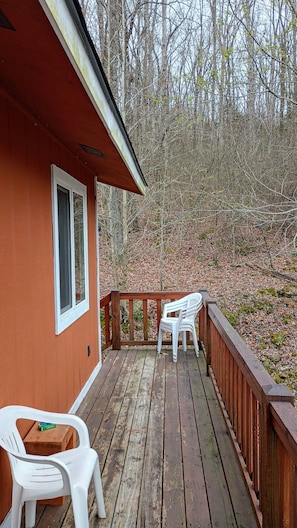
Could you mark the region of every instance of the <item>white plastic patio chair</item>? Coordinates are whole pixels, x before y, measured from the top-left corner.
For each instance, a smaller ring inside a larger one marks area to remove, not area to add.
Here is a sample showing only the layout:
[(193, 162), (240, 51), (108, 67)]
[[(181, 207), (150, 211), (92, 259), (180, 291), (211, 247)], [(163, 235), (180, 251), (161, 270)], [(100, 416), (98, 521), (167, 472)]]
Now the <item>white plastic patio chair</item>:
[[(99, 517), (105, 518), (105, 511), (98, 455), (96, 451), (90, 447), (89, 433), (86, 424), (78, 417), (74, 415), (49, 412), (17, 405), (0, 408), (0, 445), (8, 454), (13, 481), (11, 519), (11, 528), (19, 528), (21, 524), (22, 507), (25, 503), (25, 528), (31, 528), (35, 525), (36, 513), (36, 501), (40, 499), (49, 499), (67, 495), (71, 495), (75, 524), (76, 528), (89, 528), (88, 509), (88, 488), (93, 477)], [(26, 454), (25, 447), (16, 424), (18, 419), (26, 419), (57, 424), (64, 424), (74, 427), (78, 434), (78, 447), (47, 456), (32, 455)]]
[[(178, 339), (179, 333), (182, 333), (182, 340), (183, 350), (187, 351), (186, 334), (187, 331), (191, 332), (193, 340), (196, 356), (199, 357), (199, 351), (195, 326), (195, 319), (202, 306), (202, 295), (199, 293), (192, 293), (174, 302), (166, 303), (164, 306), (163, 312), (159, 327), (157, 351), (161, 352), (163, 332), (168, 332), (172, 334), (172, 341), (173, 361), (177, 362)], [(179, 312), (178, 317), (167, 315)]]

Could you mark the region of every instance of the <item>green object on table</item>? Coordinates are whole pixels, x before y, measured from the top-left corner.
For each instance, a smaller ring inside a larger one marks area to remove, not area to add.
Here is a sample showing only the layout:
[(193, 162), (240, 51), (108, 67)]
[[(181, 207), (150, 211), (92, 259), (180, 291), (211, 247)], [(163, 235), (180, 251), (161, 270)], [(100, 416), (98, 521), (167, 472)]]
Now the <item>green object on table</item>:
[(44, 422), (40, 422), (38, 426), (39, 430), (43, 431), (55, 428), (56, 426), (56, 424)]

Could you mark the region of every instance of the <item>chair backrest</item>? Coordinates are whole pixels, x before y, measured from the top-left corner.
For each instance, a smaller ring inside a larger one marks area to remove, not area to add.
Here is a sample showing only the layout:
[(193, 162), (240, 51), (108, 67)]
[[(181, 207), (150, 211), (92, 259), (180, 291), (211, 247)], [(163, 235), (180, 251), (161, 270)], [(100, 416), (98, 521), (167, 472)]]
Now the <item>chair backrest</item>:
[(186, 301), (186, 307), (183, 311), (183, 319), (190, 319), (194, 320), (198, 312), (202, 305), (202, 295), (199, 293), (193, 293), (185, 297)]
[(197, 293), (193, 293), (186, 296), (176, 301), (171, 302), (164, 305), (163, 317), (165, 317), (169, 314), (181, 311), (182, 313), (182, 319), (187, 318), (187, 319), (191, 318), (194, 319), (202, 305), (202, 296), (198, 291)]
[(17, 480), (18, 467), (22, 464), (14, 455), (14, 453), (24, 455), (26, 454), (25, 446), (17, 426), (17, 421), (22, 418), (29, 418), (26, 412), (21, 412), (22, 409), (27, 409), (20, 406), (7, 406), (0, 409), (0, 446), (7, 452), (13, 476)]
[[(8, 454), (12, 469), (14, 470), (19, 461), (13, 456), (19, 454), (26, 455), (26, 450), (17, 424), (18, 420), (27, 420), (32, 423), (35, 421), (52, 421), (53, 416), (55, 419), (55, 423), (65, 423), (64, 420), (59, 420), (59, 414), (46, 412), (41, 410), (25, 406), (17, 405), (10, 405), (0, 409), (0, 445)], [(78, 418), (73, 415), (72, 419), (78, 420)]]
[(17, 420), (21, 418), (29, 418), (25, 415), (20, 412), (21, 406), (7, 406), (0, 409), (0, 446), (8, 452), (14, 452), (22, 454), (26, 453), (25, 449), (24, 444), (17, 426)]

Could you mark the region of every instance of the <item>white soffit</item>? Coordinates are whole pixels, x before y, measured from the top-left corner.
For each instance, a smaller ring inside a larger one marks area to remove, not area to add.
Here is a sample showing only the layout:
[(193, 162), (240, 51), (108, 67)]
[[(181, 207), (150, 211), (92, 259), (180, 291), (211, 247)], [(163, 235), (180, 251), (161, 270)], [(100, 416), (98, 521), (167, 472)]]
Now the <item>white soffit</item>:
[(104, 124), (112, 140), (124, 161), (140, 191), (145, 195), (145, 185), (139, 173), (123, 134), (117, 122), (104, 93), (93, 67), (89, 56), (85, 49), (67, 6), (63, 0), (38, 0), (47, 16), (68, 57), (72, 64), (97, 112)]

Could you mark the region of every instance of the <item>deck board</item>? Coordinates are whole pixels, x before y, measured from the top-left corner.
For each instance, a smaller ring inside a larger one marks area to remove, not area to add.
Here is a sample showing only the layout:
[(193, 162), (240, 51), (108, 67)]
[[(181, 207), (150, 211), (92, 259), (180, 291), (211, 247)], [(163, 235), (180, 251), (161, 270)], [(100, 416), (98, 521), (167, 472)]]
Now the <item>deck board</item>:
[(166, 388), (164, 420), (165, 420), (164, 429), (164, 453), (163, 500), (163, 525), (170, 528), (174, 523), (178, 526), (186, 526), (185, 514), (184, 485), (182, 461), (181, 438), (181, 433), (179, 412), (178, 389), (177, 364), (168, 361), (166, 371)]
[(162, 519), (161, 515), (162, 509), (162, 502), (163, 462), (164, 436), (164, 407), (165, 403), (164, 399), (165, 383), (165, 357), (161, 355), (155, 363), (152, 385), (151, 399), (145, 451), (144, 466), (142, 480), (137, 528), (142, 527), (159, 528), (162, 524)]
[[(225, 526), (232, 527), (237, 526), (234, 514), (231, 500), (225, 480), (224, 472), (213, 424), (210, 413), (210, 406), (217, 405), (216, 397), (212, 389), (211, 380), (207, 377), (203, 383), (196, 383), (193, 386), (193, 399), (197, 424), (198, 433), (201, 449), (203, 468), (211, 519), (211, 526), (222, 526), (222, 519), (224, 519)], [(221, 415), (219, 412), (214, 420), (220, 420), (220, 429), (227, 437), (227, 431), (223, 420), (221, 421)], [(198, 374), (196, 367), (194, 371)], [(193, 379), (193, 374), (190, 370)]]
[[(202, 460), (202, 452), (198, 433), (193, 396), (196, 392), (195, 386), (200, 384), (200, 375), (197, 376), (197, 368), (189, 372), (187, 363), (183, 362), (182, 367), (178, 363), (179, 382), (180, 417), (181, 422), (183, 454), (185, 487), (186, 507), (186, 515), (189, 526), (205, 528), (211, 527), (210, 515), (206, 490), (203, 465)], [(184, 390), (181, 391), (182, 385), (181, 385), (182, 380), (184, 385)]]
[(141, 357), (141, 361), (137, 361), (137, 383), (134, 387), (134, 392), (130, 404), (133, 409), (133, 416), (122, 477), (122, 481), (126, 484), (120, 487), (114, 515), (113, 525), (119, 528), (123, 526), (133, 526), (137, 518), (142, 478), (144, 454), (145, 454), (145, 445), (147, 434), (147, 428), (152, 380), (148, 374), (149, 368), (145, 357)]
[[(85, 420), (89, 428), (92, 445), (99, 453), (107, 518), (98, 520), (93, 490), (89, 492), (90, 528), (256, 528), (257, 524), (227, 429), (210, 378), (206, 376), (205, 360), (203, 356), (197, 359), (193, 351), (179, 352), (177, 363), (173, 363), (170, 349), (166, 349), (160, 356), (152, 349), (125, 349), (121, 351), (109, 351), (100, 372), (77, 413)], [(38, 506), (38, 527), (51, 526), (58, 528), (69, 528), (74, 526), (71, 504), (67, 498), (63, 506)]]

